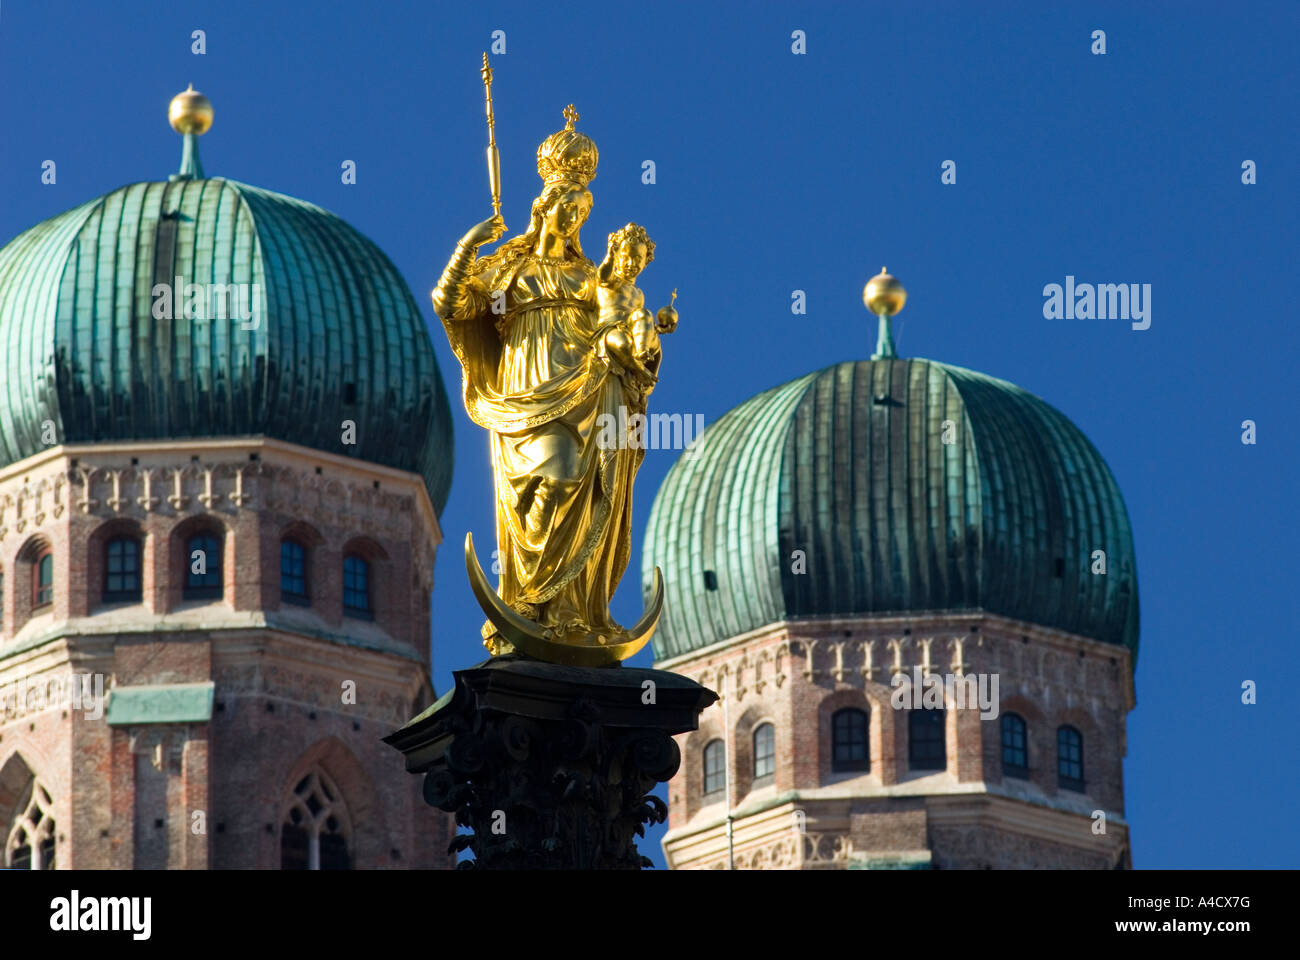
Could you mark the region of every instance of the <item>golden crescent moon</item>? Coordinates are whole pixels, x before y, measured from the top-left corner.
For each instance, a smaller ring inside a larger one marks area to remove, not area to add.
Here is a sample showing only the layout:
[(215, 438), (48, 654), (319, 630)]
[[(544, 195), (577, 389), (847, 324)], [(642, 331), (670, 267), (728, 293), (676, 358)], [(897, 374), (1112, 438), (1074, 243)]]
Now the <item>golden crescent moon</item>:
[(638, 652), (653, 636), (662, 611), (663, 599), (663, 580), (661, 570), (656, 566), (652, 598), (642, 616), (634, 626), (612, 642), (601, 642), (603, 638), (587, 637), (568, 642), (556, 640), (554, 631), (522, 616), (507, 605), (490, 585), (477, 559), (471, 532), (467, 532), (465, 544), (466, 568), (472, 591), (488, 619), (516, 649), (539, 660), (565, 665), (591, 667), (617, 664)]

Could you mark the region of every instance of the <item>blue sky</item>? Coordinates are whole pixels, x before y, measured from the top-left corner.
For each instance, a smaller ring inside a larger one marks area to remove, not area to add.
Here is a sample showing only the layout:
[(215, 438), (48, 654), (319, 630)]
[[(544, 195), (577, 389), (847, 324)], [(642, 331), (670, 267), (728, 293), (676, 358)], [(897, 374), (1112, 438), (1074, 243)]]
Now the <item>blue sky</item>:
[[(1296, 712), (1285, 705), (1297, 619), (1296, 284), (1298, 144), (1294, 110), (1300, 6), (1292, 3), (878, 3), (510, 4), (269, 2), (76, 4), (7, 0), (0, 10), (0, 243), (45, 218), (130, 181), (165, 178), (179, 163), (180, 141), (164, 122), (167, 101), (190, 81), (214, 100), (216, 123), (201, 145), (206, 171), (303, 197), (338, 213), (381, 244), (405, 275), (427, 317), (456, 416), (456, 468), (434, 594), (435, 686), (484, 656), (458, 545), (469, 528), (482, 548), (494, 539), (486, 439), (459, 407), (459, 371), (427, 298), (458, 236), (488, 214), (479, 59), (494, 29), (506, 30), (507, 54), (493, 59), (506, 223), (521, 229), (537, 187), (533, 153), (572, 101), (602, 153), (585, 248), (598, 260), (608, 231), (635, 219), (659, 244), (641, 285), (656, 305), (676, 286), (682, 323), (666, 345), (654, 409), (716, 417), (759, 390), (835, 362), (870, 355), (875, 327), (859, 300), (862, 284), (885, 263), (911, 293), (897, 332), (899, 353), (956, 363), (1016, 382), (1066, 412), (1100, 449), (1124, 492), (1135, 532), (1142, 614), (1136, 709), (1129, 718), (1125, 784), (1135, 867), (1298, 866)], [(1070, 275), (1080, 282), (1152, 284), (1151, 328), (1136, 332), (1123, 320), (1044, 320), (1042, 288)], [(637, 534), (673, 452), (649, 451), (638, 481)], [(628, 623), (639, 613), (639, 543), (614, 613)], [(808, 315), (791, 316), (793, 289), (807, 291)], [(58, 162), (57, 185), (39, 183), (43, 160)], [(1258, 705), (1240, 704), (1242, 681), (1258, 683)], [(340, 163), (357, 161), (357, 185), (340, 183)], [(1241, 444), (1242, 420), (1257, 422), (1258, 444)], [(190, 53), (192, 30), (206, 30), (206, 55)], [(1090, 54), (1093, 30), (1106, 31), (1107, 54)], [(791, 54), (792, 30), (806, 31), (807, 54)], [(940, 184), (943, 161), (956, 161), (957, 184)], [(1241, 183), (1243, 160), (1255, 161), (1258, 183)], [(656, 161), (657, 183), (641, 183), (645, 159)], [(642, 850), (661, 860), (655, 831)]]

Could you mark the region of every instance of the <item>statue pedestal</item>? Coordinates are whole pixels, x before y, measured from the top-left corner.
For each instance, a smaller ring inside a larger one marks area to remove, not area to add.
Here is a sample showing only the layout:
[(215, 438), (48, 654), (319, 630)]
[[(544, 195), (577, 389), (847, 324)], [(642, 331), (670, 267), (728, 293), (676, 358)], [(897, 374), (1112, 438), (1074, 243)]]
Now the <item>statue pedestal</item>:
[(595, 668), (563, 666), (506, 655), (454, 673), (455, 686), (445, 697), (384, 740), (404, 754), (408, 771), (425, 774), (424, 797), (430, 805), (456, 814), (458, 824), (472, 828), (473, 834), (458, 836), (452, 847), (473, 850), (479, 869), (638, 869), (651, 863), (637, 851), (634, 836), (644, 835), (644, 824), (662, 822), (668, 813), (662, 801), (647, 794), (655, 783), (670, 780), (680, 765), (680, 753), (672, 735), (696, 729), (699, 713), (717, 699), (716, 694), (687, 678), (670, 672), (620, 666)]

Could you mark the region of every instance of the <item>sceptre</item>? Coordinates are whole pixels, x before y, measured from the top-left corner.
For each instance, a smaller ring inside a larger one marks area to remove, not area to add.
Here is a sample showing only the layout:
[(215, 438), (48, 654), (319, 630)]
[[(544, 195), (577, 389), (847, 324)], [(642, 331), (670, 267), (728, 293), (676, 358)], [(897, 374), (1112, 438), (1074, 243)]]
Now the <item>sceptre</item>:
[(485, 89), (486, 110), (489, 138), (489, 144), (487, 148), (487, 155), (489, 178), (494, 213), (499, 217), (501, 212), (500, 197), (500, 161), (494, 133), (494, 120), (491, 88), (492, 73), (488, 58), (488, 54), (484, 51), (481, 72)]

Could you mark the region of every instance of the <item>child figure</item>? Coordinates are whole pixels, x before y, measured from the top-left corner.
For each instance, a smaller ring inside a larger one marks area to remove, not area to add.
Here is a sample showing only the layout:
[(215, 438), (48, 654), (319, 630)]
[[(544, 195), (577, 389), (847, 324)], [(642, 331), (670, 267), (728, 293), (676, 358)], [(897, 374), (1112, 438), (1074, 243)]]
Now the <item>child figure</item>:
[(667, 325), (667, 315), (657, 320), (645, 307), (644, 293), (634, 284), (637, 276), (653, 259), (654, 243), (641, 225), (631, 223), (610, 234), (606, 257), (598, 269), (597, 301), (599, 309), (598, 330), (603, 332), (602, 343), (607, 354), (652, 385), (656, 380), (661, 357), (659, 332), (670, 332), (675, 325), (676, 312), (669, 307), (659, 312), (671, 311), (672, 325)]

